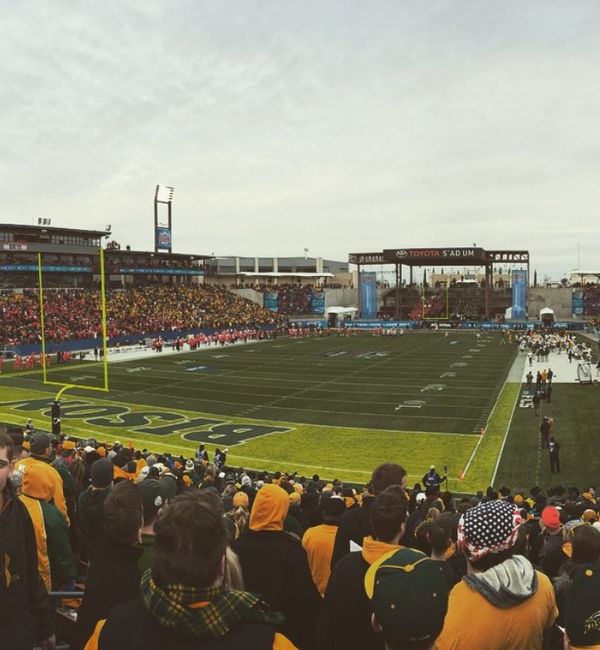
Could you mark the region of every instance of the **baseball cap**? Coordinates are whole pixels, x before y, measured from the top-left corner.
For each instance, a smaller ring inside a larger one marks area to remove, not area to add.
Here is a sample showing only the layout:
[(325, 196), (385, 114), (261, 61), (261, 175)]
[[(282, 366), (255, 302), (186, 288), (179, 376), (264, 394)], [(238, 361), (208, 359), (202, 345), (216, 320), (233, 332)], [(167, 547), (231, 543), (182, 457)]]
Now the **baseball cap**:
[(149, 521), (155, 517), (166, 498), (164, 481), (151, 478), (147, 478), (139, 484), (140, 492), (142, 496), (143, 511), (144, 521)]
[(371, 608), (387, 642), (391, 645), (419, 642), (433, 642), (441, 632), (448, 605), (448, 583), (444, 576), (441, 564), (419, 551), (403, 547), (384, 555), (371, 565), (366, 573), (364, 582), (367, 595), (371, 601)]
[(574, 574), (571, 588), (567, 592), (564, 602), (564, 618), (567, 635), (572, 645), (579, 647), (596, 647), (600, 642), (600, 625), (598, 621), (600, 608), (600, 567), (592, 564), (584, 564)]

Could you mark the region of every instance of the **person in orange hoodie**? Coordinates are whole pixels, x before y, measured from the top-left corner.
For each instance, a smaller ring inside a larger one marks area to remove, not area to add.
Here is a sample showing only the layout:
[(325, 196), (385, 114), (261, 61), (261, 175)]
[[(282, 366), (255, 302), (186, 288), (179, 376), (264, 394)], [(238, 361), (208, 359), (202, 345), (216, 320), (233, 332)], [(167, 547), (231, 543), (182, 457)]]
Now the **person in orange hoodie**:
[(34, 473), (39, 476), (39, 480), (52, 485), (52, 491), (51, 500), (53, 503), (64, 516), (69, 525), (69, 520), (64, 492), (63, 481), (59, 473), (50, 463), (50, 454), (51, 448), (49, 435), (42, 433), (37, 433), (30, 442), (30, 456), (22, 459), (17, 462), (15, 466), (15, 471), (21, 473), (27, 470), (30, 474)]
[(331, 560), (338, 526), (346, 507), (344, 499), (336, 494), (328, 497), (321, 497), (320, 509), (325, 523), (307, 529), (302, 538), (302, 546), (306, 551), (313, 580), (321, 596), (324, 597), (331, 573)]
[(276, 610), (284, 614), (285, 620), (278, 630), (301, 650), (314, 650), (316, 640), (316, 623), (318, 619), (321, 597), (313, 582), (305, 552), (298, 538), (284, 531), (283, 523), (289, 509), (289, 494), (276, 484), (266, 484), (258, 491), (250, 514), (249, 527), (232, 545), (233, 551), (238, 555), (242, 569), (246, 589), (260, 595)]
[(371, 535), (363, 538), (362, 550), (348, 553), (337, 563), (331, 577), (324, 597), (318, 633), (318, 650), (383, 650), (384, 644), (381, 635), (376, 634), (371, 625), (371, 605), (364, 588), (365, 575), (370, 566), (382, 556), (401, 548), (399, 542), (404, 532), (408, 506), (408, 498), (404, 489), (399, 485), (390, 485), (377, 495), (370, 508), (370, 523)]

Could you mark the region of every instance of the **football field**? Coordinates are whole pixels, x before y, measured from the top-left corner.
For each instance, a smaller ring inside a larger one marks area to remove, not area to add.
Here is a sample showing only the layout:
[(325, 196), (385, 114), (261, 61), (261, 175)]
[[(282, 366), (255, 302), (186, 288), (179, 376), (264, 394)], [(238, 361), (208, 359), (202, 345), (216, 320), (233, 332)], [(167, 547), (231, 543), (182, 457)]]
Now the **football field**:
[[(127, 355), (112, 355), (109, 367), (110, 391), (106, 394), (74, 389), (65, 393), (61, 401), (63, 433), (103, 440), (133, 441), (139, 446), (189, 455), (199, 441), (229, 449), (229, 462), (257, 469), (278, 469), (365, 482), (374, 466), (388, 459), (407, 466), (411, 482), (418, 481), (431, 464), (449, 465), (450, 489), (474, 489), (490, 482), (518, 394), (518, 384), (505, 382), (517, 353), (514, 345), (503, 345), (498, 334), (458, 332), (410, 332), (398, 337), (377, 337), (367, 334), (277, 340), (206, 348), (195, 352), (151, 353), (127, 361)], [(49, 429), (49, 404), (58, 388), (41, 384), (40, 370), (4, 375), (0, 382), (0, 415), (4, 421), (21, 424), (31, 416), (38, 427)], [(51, 368), (48, 378), (55, 382), (102, 385), (102, 371), (100, 363), (90, 362)]]

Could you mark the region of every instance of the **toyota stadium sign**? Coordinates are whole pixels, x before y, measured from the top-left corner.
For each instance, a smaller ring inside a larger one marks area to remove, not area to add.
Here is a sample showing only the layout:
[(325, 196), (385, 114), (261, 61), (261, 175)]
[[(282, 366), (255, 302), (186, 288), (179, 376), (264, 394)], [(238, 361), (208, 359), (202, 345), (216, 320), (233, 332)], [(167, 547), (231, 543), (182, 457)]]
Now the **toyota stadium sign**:
[(400, 262), (413, 265), (422, 261), (425, 264), (436, 264), (469, 263), (474, 264), (481, 263), (482, 265), (486, 263), (486, 256), (485, 251), (481, 248), (415, 248), (411, 249), (388, 249), (383, 251), (383, 256), (386, 262)]

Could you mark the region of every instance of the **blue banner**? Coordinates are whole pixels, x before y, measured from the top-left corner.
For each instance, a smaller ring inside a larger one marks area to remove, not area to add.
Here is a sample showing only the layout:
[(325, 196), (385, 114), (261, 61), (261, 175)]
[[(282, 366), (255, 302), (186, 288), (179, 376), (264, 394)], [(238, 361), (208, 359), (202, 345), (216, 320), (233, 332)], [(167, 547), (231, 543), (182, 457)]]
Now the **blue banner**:
[[(91, 267), (87, 266), (75, 266), (53, 265), (42, 264), (42, 272), (57, 272), (64, 273), (62, 272), (80, 273), (91, 272)], [(39, 267), (35, 264), (8, 264), (6, 265), (0, 265), (0, 271), (17, 272), (37, 272)]]
[(524, 270), (512, 270), (512, 305), (511, 318), (516, 319), (525, 318), (526, 314), (527, 288), (527, 272)]
[(572, 292), (572, 315), (582, 316), (584, 312), (584, 290), (581, 289), (577, 289)]
[(278, 292), (264, 292), (263, 297), (263, 304), (265, 308), (271, 310), (269, 311), (277, 312), (279, 311), (278, 296)]
[(205, 271), (201, 269), (187, 269), (167, 268), (162, 267), (158, 268), (118, 268), (118, 274), (135, 274), (158, 275), (180, 275), (201, 276), (205, 275)]
[(171, 250), (171, 229), (163, 227), (159, 227), (156, 229), (157, 239), (157, 250)]
[(367, 319), (375, 318), (377, 313), (377, 294), (376, 273), (372, 272), (360, 272), (360, 318)]
[(325, 292), (313, 292), (311, 298), (311, 313), (318, 314), (323, 314), (325, 311)]

